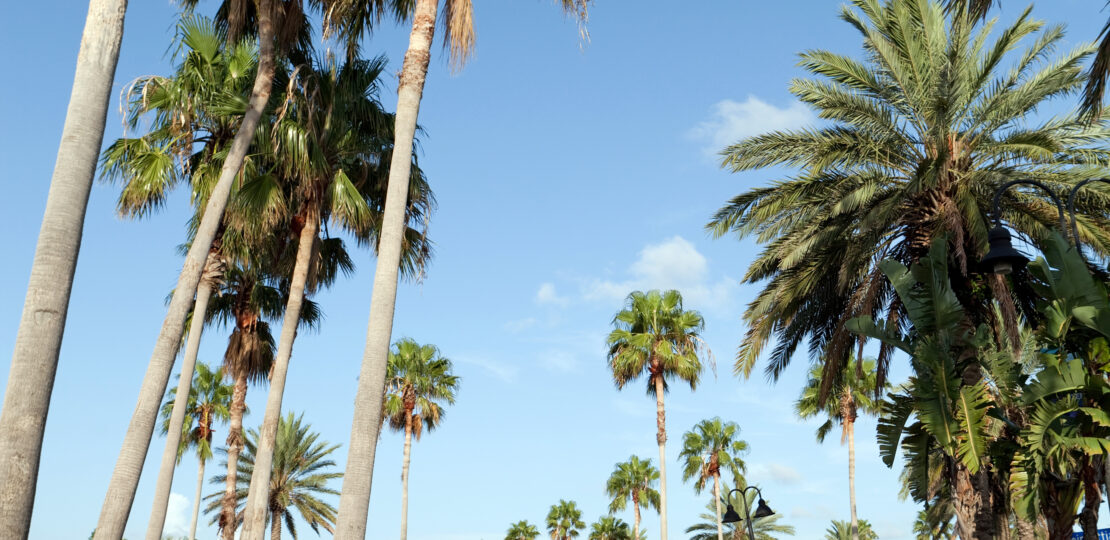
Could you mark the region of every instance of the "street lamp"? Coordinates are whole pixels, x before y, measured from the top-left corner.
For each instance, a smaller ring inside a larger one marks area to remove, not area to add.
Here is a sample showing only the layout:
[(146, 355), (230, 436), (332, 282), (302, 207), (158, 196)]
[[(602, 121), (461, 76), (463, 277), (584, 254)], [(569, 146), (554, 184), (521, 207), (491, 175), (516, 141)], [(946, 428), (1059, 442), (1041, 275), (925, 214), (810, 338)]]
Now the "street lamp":
[[(982, 261), (982, 265), (985, 271), (1003, 275), (1008, 274), (1028, 263), (1028, 258), (1012, 247), (1010, 232), (1002, 224), (1000, 203), (1002, 196), (1006, 190), (1015, 185), (1031, 185), (1039, 188), (1047, 194), (1057, 206), (1061, 232), (1066, 235), (1067, 230), (1063, 205), (1053, 190), (1044, 184), (1033, 180), (1014, 180), (1004, 184), (997, 189), (994, 196), (992, 206), (994, 221), (994, 226), (990, 231), (988, 237), (990, 249)], [(1084, 184), (1092, 180), (1087, 180), (1077, 185), (1072, 191), (1069, 201), (1069, 208), (1072, 212), (1072, 223), (1074, 229), (1074, 202), (1075, 192)]]
[[(747, 528), (750, 540), (755, 540), (755, 535), (752, 523), (752, 518), (762, 518), (770, 516), (774, 514), (762, 497), (761, 491), (754, 485), (742, 489), (733, 489), (726, 495), (727, 509), (722, 519), (722, 523), (736, 523), (743, 519), (735, 510), (731, 502), (731, 496), (733, 492), (740, 492), (746, 519)], [(751, 489), (755, 489), (759, 498), (758, 502), (754, 515), (749, 513), (749, 509), (747, 503), (746, 492)]]

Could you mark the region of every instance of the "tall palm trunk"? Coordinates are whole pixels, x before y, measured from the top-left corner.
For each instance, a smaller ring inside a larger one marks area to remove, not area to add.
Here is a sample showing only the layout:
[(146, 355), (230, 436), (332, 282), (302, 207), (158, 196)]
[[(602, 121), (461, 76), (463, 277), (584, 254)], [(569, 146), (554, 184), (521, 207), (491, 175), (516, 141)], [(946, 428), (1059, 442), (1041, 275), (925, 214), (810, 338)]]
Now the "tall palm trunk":
[(411, 454), (411, 444), (413, 429), (413, 418), (411, 410), (406, 410), (405, 423), (405, 435), (403, 452), (402, 473), (402, 496), (400, 540), (406, 540), (407, 536), (408, 492), (409, 482), (409, 470)]
[(198, 287), (180, 375), (167, 433), (166, 440), (156, 484), (153, 504), (146, 534), (146, 540), (161, 540), (172, 486), (173, 476), (176, 466), (187, 404), (207, 311), (207, 307), (214, 288), (213, 275), (218, 269), (218, 259), (215, 253), (210, 253), (205, 276)]
[(348, 455), (339, 505), (335, 536), (336, 540), (362, 540), (365, 535), (377, 440), (380, 431), (388, 353), (392, 330), (405, 219), (405, 209), (409, 185), (413, 141), (422, 94), (430, 58), (430, 49), (435, 29), (437, 0), (416, 0), (409, 47), (406, 52), (398, 85), (398, 102), (395, 118), (395, 136), (381, 230), (365, 348), (356, 397)]
[(664, 392), (662, 375), (655, 378), (655, 387), (657, 402), (657, 441), (659, 450), (660, 462), (660, 514), (661, 540), (667, 540), (667, 510), (666, 461), (665, 448), (666, 436), (665, 425)]
[(261, 429), (245, 510), (241, 540), (263, 540), (268, 506), (272, 462), (284, 391), (292, 350), (297, 331), (320, 218), (318, 212), (310, 210), (299, 235), (296, 259), (287, 300), (277, 355), (274, 361), (263, 423)]
[(237, 374), (229, 414), (229, 425), (227, 441), (227, 461), (228, 471), (226, 476), (225, 493), (221, 507), (221, 513), (219, 519), (220, 529), (224, 540), (234, 540), (235, 532), (238, 527), (236, 512), (237, 467), (239, 456), (244, 445), (242, 431), (243, 419), (246, 408), (246, 398), (248, 379), (247, 373), (243, 371)]
[(850, 502), (850, 528), (852, 540), (859, 540), (859, 526), (857, 514), (855, 484), (855, 455), (854, 432), (854, 424), (856, 417), (856, 411), (849, 395), (846, 401), (847, 414), (842, 414), (844, 425), (844, 431), (847, 439), (848, 451), (848, 475)]
[(189, 540), (196, 540), (196, 532), (199, 516), (200, 501), (202, 496), (202, 490), (206, 465), (206, 459), (199, 459), (199, 464), (197, 482), (194, 500), (194, 506), (190, 524)]
[(640, 498), (638, 492), (634, 492), (633, 495), (634, 521), (634, 540), (640, 540), (640, 523), (641, 519), (640, 506)]
[(719, 472), (713, 475), (714, 481), (714, 487), (713, 492), (716, 505), (716, 520), (718, 535), (718, 540), (724, 540), (720, 495), (720, 483), (719, 481), (720, 477)]
[(87, 205), (104, 131), (108, 105), (122, 38), (127, 0), (91, 0), (78, 55), (72, 90), (34, 257), (26, 296), (13, 353), (0, 420), (0, 529), (13, 538), (27, 538), (31, 521), (44, 429), (54, 382)]
[(187, 254), (140, 390), (139, 398), (110, 481), (95, 532), (94, 540), (120, 540), (127, 522), (157, 417), (159, 406), (171, 373), (192, 297), (201, 278), (207, 254), (214, 240), (227, 204), (233, 182), (242, 164), (269, 97), (275, 69), (272, 16), (272, 0), (258, 0), (257, 20), (259, 29), (259, 64), (248, 107), (222, 167), (220, 176), (210, 195), (195, 236)]
[(282, 527), (281, 528), (282, 523), (281, 522), (284, 512), (280, 510), (274, 510), (271, 515), (271, 532), (270, 536), (271, 540), (280, 540)]

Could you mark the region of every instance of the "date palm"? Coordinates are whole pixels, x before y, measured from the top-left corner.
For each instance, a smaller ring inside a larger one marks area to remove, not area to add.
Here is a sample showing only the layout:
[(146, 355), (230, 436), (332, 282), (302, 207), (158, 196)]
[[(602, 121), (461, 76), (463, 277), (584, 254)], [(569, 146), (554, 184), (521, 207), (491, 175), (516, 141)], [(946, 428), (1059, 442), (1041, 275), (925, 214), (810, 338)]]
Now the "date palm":
[(820, 396), (824, 371), (819, 364), (811, 368), (809, 377), (800, 397), (795, 403), (795, 412), (800, 418), (808, 419), (822, 414), (827, 420), (817, 428), (817, 440), (821, 443), (837, 423), (842, 427), (841, 444), (848, 444), (848, 467), (851, 534), (852, 540), (860, 540), (856, 532), (858, 524), (855, 490), (855, 448), (854, 427), (859, 413), (876, 416), (881, 412), (881, 402), (874, 397), (883, 394), (883, 389), (877, 389), (876, 367), (874, 360), (866, 359), (857, 365), (850, 361), (844, 364), (840, 372), (835, 374), (836, 380), (830, 384), (830, 398), (822, 404)]
[(830, 525), (825, 534), (824, 540), (877, 540), (878, 536), (871, 527), (870, 523), (865, 520), (859, 521), (857, 525), (849, 522), (833, 520)]
[(525, 520), (512, 524), (506, 534), (505, 540), (536, 540), (540, 534), (537, 528)]
[(413, 440), (419, 441), (425, 431), (430, 432), (439, 426), (444, 416), (444, 406), (454, 404), (460, 378), (453, 374), (451, 361), (443, 357), (434, 345), (419, 345), (415, 340), (407, 339), (398, 340), (390, 354), (387, 375), (387, 391), (383, 420), (392, 430), (404, 432), (402, 474), (401, 540), (405, 540), (407, 536), (408, 494), (411, 447)]
[[(757, 540), (776, 540), (783, 536), (793, 536), (796, 529), (792, 526), (779, 523), (782, 515), (776, 514), (770, 516), (752, 519), (752, 524)], [(714, 540), (717, 536), (716, 503), (711, 502), (706, 505), (706, 511), (699, 516), (702, 521), (691, 526), (684, 531), (688, 534), (693, 533), (688, 540)], [(730, 540), (749, 540), (745, 522), (739, 522), (725, 524), (725, 539)], [(739, 500), (740, 495), (733, 496), (731, 503), (738, 512), (742, 511), (745, 501), (750, 509), (756, 504), (756, 491), (746, 492), (744, 503)], [(736, 479), (737, 485), (741, 490), (746, 486), (745, 480), (741, 477)], [(727, 494), (731, 493), (728, 483), (722, 483), (721, 489), (723, 493)], [(727, 498), (721, 500), (726, 504), (731, 504)]]
[[(348, 45), (348, 56), (353, 57), (362, 36), (388, 12), (399, 21), (412, 21), (411, 31), (398, 82), (398, 99), (388, 180), (388, 189), (383, 210), (380, 241), (372, 294), (367, 335), (355, 403), (345, 480), (340, 503), (341, 512), (337, 538), (344, 540), (362, 539), (365, 534), (378, 432), (365, 427), (380, 424), (386, 374), (398, 283), (398, 269), (405, 237), (406, 203), (410, 189), (413, 142), (417, 127), (418, 114), (428, 69), (440, 0), (323, 0), (325, 33), (336, 32)], [(444, 42), (456, 66), (460, 66), (476, 45), (471, 0), (443, 0), (442, 24), (445, 30)], [(559, 0), (564, 10), (585, 21), (590, 0)]]
[[(316, 534), (322, 529), (330, 533), (334, 530), (336, 511), (325, 496), (339, 495), (337, 491), (327, 486), (331, 481), (342, 477), (342, 472), (332, 472), (336, 465), (329, 456), (340, 446), (321, 440), (319, 433), (311, 431), (311, 426), (303, 421), (303, 415), (297, 416), (290, 413), (280, 420), (269, 484), (267, 509), (271, 540), (279, 540), (283, 526), (294, 539), (298, 538), (294, 509)], [(252, 429), (247, 432), (236, 475), (236, 501), (240, 513), (245, 505), (254, 467), (259, 438), (258, 430)], [(212, 516), (210, 523), (218, 522), (224, 494), (222, 490), (205, 496), (209, 503), (204, 511)], [(227, 480), (223, 474), (213, 478), (213, 483), (221, 484)]]
[(88, 201), (103, 134), (123, 32), (127, 0), (91, 0), (82, 36), (70, 99), (37, 243), (0, 414), (0, 490), (0, 529), (17, 538), (26, 538), (29, 532), (44, 432), (54, 382)]
[[(203, 363), (196, 363), (194, 379), (186, 405), (185, 420), (181, 428), (182, 432), (177, 453), (178, 462), (186, 451), (191, 448), (196, 452), (199, 461), (198, 476), (188, 540), (194, 540), (196, 536), (196, 528), (199, 515), (201, 493), (206, 463), (213, 455), (211, 444), (214, 431), (214, 425), (218, 422), (227, 422), (230, 417), (230, 407), (233, 390), (231, 386), (224, 384), (222, 370), (213, 371), (209, 366)], [(172, 412), (176, 399), (176, 391), (171, 389), (161, 410), (162, 423), (161, 430), (162, 435), (166, 435), (171, 427)]]
[(599, 520), (591, 525), (590, 531), (588, 536), (589, 540), (632, 540), (632, 534), (627, 523), (617, 518), (610, 516), (602, 516)]
[[(865, 54), (863, 60), (818, 49), (801, 54), (801, 66), (818, 78), (794, 80), (789, 90), (827, 122), (825, 126), (772, 132), (741, 140), (722, 151), (723, 165), (736, 172), (783, 165), (798, 168), (800, 173), (736, 196), (715, 214), (707, 227), (716, 236), (754, 237), (764, 246), (743, 279), (763, 287), (744, 314), (747, 331), (736, 355), (735, 372), (748, 376), (769, 342), (777, 342), (767, 356), (766, 375), (776, 379), (801, 343), (823, 359), (828, 373), (837, 373), (861, 338), (846, 331), (845, 322), (856, 316), (880, 317), (892, 324), (906, 315), (877, 266), (879, 261), (892, 257), (908, 266), (925, 255), (933, 239), (946, 234), (952, 245), (950, 259), (963, 291), (1000, 299), (1008, 329), (1015, 333), (1017, 316), (1001, 278), (974, 276), (969, 272), (986, 250), (991, 200), (997, 187), (1012, 179), (1036, 179), (1063, 193), (1082, 179), (1100, 176), (1110, 159), (1105, 144), (1110, 133), (1102, 123), (1088, 124), (1070, 116), (1048, 118), (1032, 115), (1035, 110), (1083, 87), (1082, 63), (1092, 52), (1087, 45), (1062, 53), (1053, 53), (1063, 38), (1062, 26), (1046, 27), (1025, 11), (1008, 27), (992, 32), (987, 28), (973, 29), (963, 16), (947, 20), (936, 1), (895, 0), (884, 3), (856, 0), (840, 16), (861, 33)], [(1041, 193), (1018, 188), (1002, 199), (1002, 217), (1020, 234), (1040, 249), (1057, 223), (1056, 207)], [(1079, 200), (1080, 237), (1096, 254), (1110, 254), (1110, 189), (1085, 189)], [(878, 384), (884, 384), (892, 348), (884, 343), (877, 358)]]
[(568, 540), (579, 537), (580, 529), (585, 528), (585, 524), (581, 519), (581, 512), (574, 501), (560, 500), (558, 504), (552, 505), (546, 519), (546, 525), (551, 540)]
[(660, 506), (661, 540), (667, 540), (666, 439), (664, 397), (671, 380), (677, 379), (688, 384), (692, 390), (696, 388), (702, 368), (701, 355), (710, 353), (699, 336), (704, 327), (703, 318), (698, 312), (684, 309), (681, 294), (675, 290), (661, 291), (654, 290), (646, 292), (636, 291), (627, 296), (624, 309), (613, 318), (614, 329), (607, 338), (609, 367), (618, 390), (645, 375), (647, 394), (656, 399), (657, 427), (656, 439), (659, 451), (660, 467)]
[(694, 479), (694, 492), (700, 494), (710, 479), (713, 483), (712, 492), (715, 503), (718, 534), (718, 540), (724, 540), (724, 534), (720, 501), (722, 496), (721, 487), (721, 469), (731, 472), (734, 479), (741, 478), (746, 467), (740, 456), (748, 450), (747, 442), (739, 439), (739, 426), (732, 422), (722, 422), (720, 417), (701, 421), (683, 435), (683, 448), (678, 458), (684, 463), (683, 474), (683, 481)]
[(659, 472), (651, 463), (651, 459), (641, 459), (633, 455), (628, 461), (616, 464), (615, 469), (606, 483), (606, 492), (610, 500), (609, 510), (610, 514), (624, 510), (631, 501), (634, 513), (633, 532), (633, 540), (642, 540), (640, 529), (641, 516), (640, 512), (641, 508), (659, 511), (660, 507), (660, 493), (654, 488), (659, 478)]

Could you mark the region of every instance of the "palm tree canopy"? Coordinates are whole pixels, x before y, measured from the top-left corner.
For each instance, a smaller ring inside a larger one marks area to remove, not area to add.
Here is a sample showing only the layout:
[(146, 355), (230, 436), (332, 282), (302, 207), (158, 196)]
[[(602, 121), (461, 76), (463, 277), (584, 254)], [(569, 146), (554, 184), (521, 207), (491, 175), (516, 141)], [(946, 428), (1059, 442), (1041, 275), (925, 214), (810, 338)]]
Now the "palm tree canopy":
[(649, 508), (658, 511), (660, 506), (660, 493), (655, 489), (660, 477), (660, 473), (652, 464), (651, 459), (642, 459), (633, 455), (625, 462), (617, 463), (613, 472), (606, 483), (606, 492), (610, 499), (609, 513), (625, 510), (630, 501), (645, 509)]
[[(829, 385), (829, 394), (833, 399), (826, 400), (822, 406), (821, 389), (824, 384), (822, 380), (825, 371), (819, 363), (811, 367), (807, 381), (799, 398), (795, 403), (795, 412), (801, 419), (808, 419), (822, 414), (828, 419), (818, 427), (816, 435), (818, 442), (822, 442), (836, 424), (847, 427), (845, 420), (850, 418), (853, 423), (858, 412), (874, 416), (880, 413), (881, 401), (875, 397), (884, 393), (876, 389), (877, 382), (876, 365), (874, 359), (865, 359), (857, 364), (851, 361), (844, 363), (840, 371), (833, 374), (837, 379)], [(847, 436), (846, 430), (842, 435), (842, 444)]]
[(552, 506), (546, 518), (546, 526), (550, 535), (553, 540), (558, 540), (578, 537), (581, 529), (585, 527), (585, 523), (581, 519), (581, 512), (574, 501), (560, 500), (558, 503)]
[(701, 354), (708, 351), (700, 337), (700, 333), (704, 328), (704, 321), (699, 312), (684, 309), (681, 294), (675, 290), (660, 291), (652, 290), (647, 292), (635, 291), (627, 297), (625, 306), (613, 319), (614, 329), (607, 338), (609, 366), (618, 389), (647, 373), (647, 395), (654, 396), (656, 392), (656, 381), (661, 380), (665, 392), (668, 388), (668, 381), (676, 377), (696, 388), (702, 369)]
[[(782, 514), (775, 514), (767, 517), (753, 519), (752, 524), (757, 540), (777, 540), (782, 536), (793, 536), (795, 532), (795, 527), (779, 523)], [(716, 505), (715, 501), (710, 501), (706, 506), (706, 511), (698, 516), (702, 521), (687, 528), (686, 533), (693, 533), (688, 540), (715, 540), (717, 536), (717, 524)], [(733, 523), (723, 523), (725, 538), (729, 540), (748, 540), (745, 521)], [(721, 502), (723, 507), (734, 503), (735, 510), (743, 515), (744, 509), (738, 495), (729, 500), (730, 486), (722, 481), (721, 490), (722, 495)], [(745, 493), (747, 508), (754, 508), (757, 494), (753, 489)], [(747, 486), (745, 480), (741, 477), (736, 479), (736, 485), (740, 490)]]
[(683, 474), (684, 482), (694, 478), (694, 488), (696, 493), (701, 493), (707, 483), (720, 473), (722, 469), (731, 473), (734, 479), (742, 477), (746, 467), (740, 456), (748, 451), (748, 444), (739, 438), (740, 427), (734, 422), (723, 422), (720, 418), (704, 419), (683, 435), (683, 448), (679, 456), (684, 465)]
[[(794, 80), (789, 90), (825, 121), (819, 127), (773, 132), (741, 140), (722, 151), (723, 165), (736, 172), (783, 165), (798, 168), (798, 174), (737, 196), (715, 214), (707, 227), (716, 236), (754, 237), (764, 246), (743, 279), (763, 286), (744, 314), (748, 330), (736, 354), (735, 373), (748, 376), (772, 337), (776, 342), (764, 371), (777, 379), (799, 345), (807, 342), (811, 356), (823, 356), (831, 372), (839, 370), (856, 338), (843, 325), (855, 316), (882, 317), (893, 323), (903, 312), (876, 263), (890, 257), (909, 265), (926, 254), (932, 239), (946, 234), (952, 243), (951, 260), (964, 280), (981, 279), (966, 275), (986, 250), (992, 194), (1006, 181), (1033, 178), (1061, 193), (1083, 179), (1103, 176), (1110, 159), (1106, 146), (1108, 131), (1102, 122), (1089, 124), (1071, 116), (1046, 118), (1033, 115), (1038, 108), (1083, 86), (1082, 63), (1093, 50), (1087, 44), (1060, 54), (1053, 53), (1063, 38), (1062, 26), (1046, 27), (1024, 11), (1010, 26), (995, 32), (990, 24), (976, 30), (962, 15), (947, 20), (938, 2), (854, 0), (840, 16), (862, 34), (863, 60), (822, 50), (802, 52), (800, 66), (820, 78)], [(1056, 206), (1042, 193), (1015, 187), (1002, 200), (1002, 219), (1039, 249), (1058, 222)], [(1079, 198), (1079, 236), (1099, 255), (1110, 253), (1110, 190), (1103, 187), (1085, 190)], [(884, 345), (878, 357), (879, 384), (883, 384), (892, 349)]]
[[(303, 421), (303, 415), (295, 416), (291, 412), (280, 420), (276, 438), (271, 477), (268, 508), (281, 510), (285, 527), (293, 538), (298, 537), (292, 512), (293, 508), (317, 535), (321, 528), (332, 533), (337, 509), (322, 496), (337, 496), (340, 492), (327, 486), (329, 482), (342, 477), (342, 472), (331, 472), (337, 466), (330, 456), (340, 445), (320, 440), (320, 434), (312, 431), (311, 426)], [(259, 435), (257, 429), (250, 429), (245, 437), (244, 449), (238, 460), (236, 502), (240, 522), (247, 497)], [(209, 502), (204, 512), (213, 516), (209, 524), (215, 524), (218, 518), (224, 493), (222, 489), (205, 497)], [(210, 482), (222, 487), (226, 481), (226, 475), (217, 475)], [(220, 453), (226, 454), (226, 449), (220, 449)], [(222, 465), (226, 468), (226, 459)]]
[(522, 520), (511, 525), (506, 535), (505, 540), (536, 540), (539, 536), (539, 531), (536, 527), (525, 520)]
[(441, 424), (444, 414), (444, 406), (454, 404), (460, 378), (452, 373), (452, 364), (434, 345), (420, 345), (415, 340), (404, 338), (395, 343), (389, 355), (387, 367), (387, 393), (384, 409), (383, 421), (396, 431), (405, 430), (407, 415), (411, 414), (413, 435), (418, 441), (424, 430), (431, 431)]
[[(852, 540), (851, 525), (850, 521), (845, 521), (833, 520), (826, 531), (824, 540)], [(870, 523), (866, 520), (858, 520), (858, 530), (859, 540), (877, 540), (878, 536), (871, 527)]]
[(591, 540), (632, 540), (633, 534), (629, 524), (620, 519), (610, 516), (602, 516), (598, 521), (592, 524), (588, 538)]
[[(187, 401), (181, 439), (177, 454), (178, 462), (188, 448), (194, 448), (201, 461), (206, 461), (212, 457), (211, 443), (214, 431), (212, 426), (217, 422), (227, 422), (230, 417), (230, 406), (233, 390), (232, 386), (223, 383), (223, 370), (213, 370), (204, 362), (197, 362)], [(168, 433), (173, 406), (176, 399), (176, 384), (167, 391), (166, 400), (160, 411), (162, 419), (160, 430), (163, 435)]]

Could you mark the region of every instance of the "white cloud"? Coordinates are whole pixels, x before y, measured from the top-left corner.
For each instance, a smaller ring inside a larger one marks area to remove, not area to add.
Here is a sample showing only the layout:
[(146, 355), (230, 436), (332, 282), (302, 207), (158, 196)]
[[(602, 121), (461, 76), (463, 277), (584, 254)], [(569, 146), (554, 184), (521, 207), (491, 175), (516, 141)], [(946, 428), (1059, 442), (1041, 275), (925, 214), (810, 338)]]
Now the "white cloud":
[(767, 464), (760, 464), (752, 467), (752, 477), (763, 479), (769, 479), (774, 483), (785, 485), (796, 485), (800, 483), (803, 477), (800, 472), (793, 468), (788, 466), (776, 463), (771, 463)]
[(192, 508), (189, 499), (183, 495), (176, 493), (171, 493), (169, 498), (167, 511), (162, 534), (175, 537), (187, 536), (189, 532), (190, 516)]
[(794, 102), (784, 108), (779, 108), (750, 95), (742, 102), (726, 99), (715, 104), (710, 118), (700, 123), (689, 131), (689, 135), (692, 139), (706, 143), (705, 152), (714, 155), (727, 146), (745, 138), (776, 130), (794, 129), (814, 123), (817, 117), (801, 102)]
[(564, 305), (567, 303), (567, 299), (558, 295), (554, 284), (549, 282), (544, 282), (540, 287), (536, 294), (536, 302), (540, 304)]
[(502, 381), (507, 383), (511, 383), (515, 381), (518, 370), (516, 366), (505, 364), (480, 355), (476, 356), (465, 355), (461, 356), (455, 355), (454, 360), (460, 363), (476, 366), (483, 369)]
[(725, 277), (715, 282), (710, 282), (707, 259), (689, 242), (680, 236), (676, 236), (659, 243), (646, 246), (629, 268), (630, 278), (622, 281), (594, 279), (584, 287), (585, 299), (619, 301), (635, 290), (664, 289), (676, 289), (682, 292), (687, 309), (698, 309), (728, 305), (731, 294), (737, 287), (736, 281)]

